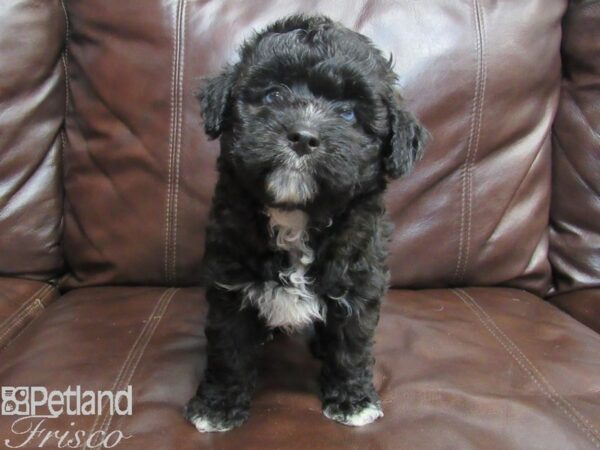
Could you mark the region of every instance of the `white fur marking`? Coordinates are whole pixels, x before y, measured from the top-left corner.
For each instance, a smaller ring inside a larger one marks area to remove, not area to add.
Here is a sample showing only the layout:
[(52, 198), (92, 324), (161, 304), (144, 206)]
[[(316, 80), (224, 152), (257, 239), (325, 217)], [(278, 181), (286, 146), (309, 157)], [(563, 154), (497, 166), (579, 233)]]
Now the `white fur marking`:
[[(312, 176), (305, 172), (294, 168), (279, 168), (270, 173), (266, 180), (266, 189), (272, 196), (276, 203), (305, 204), (314, 197), (316, 190), (316, 184)], [(293, 167), (302, 167), (300, 159), (294, 156), (290, 165)]]
[(280, 327), (287, 331), (292, 331), (318, 320), (324, 321), (326, 314), (326, 306), (309, 288), (312, 280), (305, 275), (314, 259), (314, 252), (308, 245), (307, 214), (299, 210), (286, 211), (272, 208), (267, 211), (270, 218), (269, 227), (271, 234), (274, 238), (276, 246), (289, 253), (290, 267), (280, 272), (278, 281), (271, 280), (260, 283), (250, 283), (239, 285), (218, 285), (229, 290), (241, 290), (245, 296), (242, 307), (251, 304), (257, 308), (261, 317), (272, 327)]
[(380, 407), (374, 404), (370, 404), (362, 410), (351, 416), (345, 416), (339, 413), (333, 413), (327, 409), (323, 411), (325, 416), (342, 424), (350, 426), (363, 426), (373, 422), (384, 415)]
[(202, 433), (209, 432), (224, 432), (234, 428), (230, 426), (228, 427), (218, 424), (212, 423), (206, 418), (201, 416), (192, 420), (192, 422), (198, 431)]

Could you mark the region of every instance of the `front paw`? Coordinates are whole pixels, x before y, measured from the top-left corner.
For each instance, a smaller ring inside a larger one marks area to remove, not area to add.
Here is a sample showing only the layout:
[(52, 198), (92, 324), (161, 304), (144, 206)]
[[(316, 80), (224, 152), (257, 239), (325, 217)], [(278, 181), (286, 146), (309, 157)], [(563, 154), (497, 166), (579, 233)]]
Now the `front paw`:
[(196, 396), (188, 402), (185, 408), (184, 415), (196, 428), (200, 433), (211, 432), (223, 432), (228, 431), (244, 423), (247, 419), (249, 415), (248, 408), (238, 405), (233, 405), (227, 406), (227, 401), (216, 402), (214, 401), (208, 401), (200, 396)]
[(323, 412), (326, 417), (345, 425), (352, 426), (363, 426), (373, 422), (384, 415), (382, 410), (380, 401), (367, 398), (363, 398), (359, 400), (352, 399), (338, 400), (331, 400), (324, 403), (323, 408)]

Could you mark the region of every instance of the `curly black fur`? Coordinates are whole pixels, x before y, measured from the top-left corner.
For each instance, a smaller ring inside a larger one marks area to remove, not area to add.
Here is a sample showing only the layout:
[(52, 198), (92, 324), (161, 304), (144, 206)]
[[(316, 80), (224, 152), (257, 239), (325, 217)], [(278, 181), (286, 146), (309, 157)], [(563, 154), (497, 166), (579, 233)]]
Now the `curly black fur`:
[[(297, 328), (312, 317), (316, 332), (312, 352), (324, 362), (320, 380), (325, 415), (347, 425), (363, 425), (382, 415), (379, 400), (372, 383), (372, 345), (380, 304), (389, 280), (385, 259), (390, 226), (385, 219), (383, 194), (388, 180), (406, 174), (421, 156), (426, 132), (400, 102), (391, 65), (366, 37), (324, 17), (295, 15), (276, 22), (244, 43), (240, 50), (240, 62), (227, 67), (220, 75), (206, 79), (199, 95), (206, 133), (212, 138), (220, 137), (219, 176), (208, 226), (203, 270), (209, 308), (206, 334), (208, 345), (207, 367), (204, 380), (186, 409), (186, 416), (201, 431), (225, 431), (246, 421), (251, 397), (255, 385), (257, 353), (276, 325), (288, 330)], [(288, 240), (277, 234), (282, 227), (278, 219), (303, 221)], [(285, 315), (294, 306), (299, 311)]]

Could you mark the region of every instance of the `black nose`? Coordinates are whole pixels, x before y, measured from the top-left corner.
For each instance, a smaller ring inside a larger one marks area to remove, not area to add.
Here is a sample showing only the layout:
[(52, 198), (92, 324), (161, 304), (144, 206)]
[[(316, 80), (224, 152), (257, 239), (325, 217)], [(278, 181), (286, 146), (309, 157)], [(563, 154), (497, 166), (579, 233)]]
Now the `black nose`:
[(320, 144), (320, 140), (316, 131), (306, 128), (293, 128), (288, 134), (288, 138), (291, 143), (291, 146), (294, 151), (300, 155), (303, 155), (315, 150)]

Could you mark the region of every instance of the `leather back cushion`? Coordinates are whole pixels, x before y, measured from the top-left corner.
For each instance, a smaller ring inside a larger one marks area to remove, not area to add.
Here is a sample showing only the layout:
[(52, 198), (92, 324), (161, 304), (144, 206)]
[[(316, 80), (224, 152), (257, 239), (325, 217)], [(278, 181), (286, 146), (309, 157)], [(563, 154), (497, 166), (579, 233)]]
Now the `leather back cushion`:
[(58, 276), (64, 267), (60, 247), (62, 216), (62, 188), (60, 179), (61, 147), (61, 130), (65, 109), (65, 81), (62, 55), (65, 33), (65, 14), (59, 1), (1, 0), (0, 8), (0, 274), (6, 276), (26, 277), (46, 280)]
[(68, 286), (114, 283), (194, 284), (202, 253), (204, 228), (216, 177), (214, 165), (219, 145), (204, 138), (194, 93), (200, 76), (216, 72), (233, 57), (237, 46), (254, 29), (292, 12), (322, 12), (371, 37), (386, 52), (392, 52), (407, 103), (432, 132), (433, 140), (415, 172), (389, 186), (388, 209), (396, 225), (390, 260), (393, 285), (404, 287), (507, 284), (542, 293), (549, 288), (548, 235), (550, 168), (550, 129), (559, 96), (561, 20), (566, 4), (565, 0), (455, 1), (274, 1), (157, 1), (88, 0), (67, 3), (71, 23), (69, 75), (72, 107), (67, 118), (68, 144), (66, 163), (66, 253), (72, 272)]
[(563, 48), (565, 77), (563, 83), (559, 108), (554, 127), (553, 177), (551, 227), (551, 261), (554, 269), (557, 293), (583, 288), (600, 287), (600, 92), (598, 88), (600, 80), (600, 0), (572, 2), (564, 21), (564, 33)]

